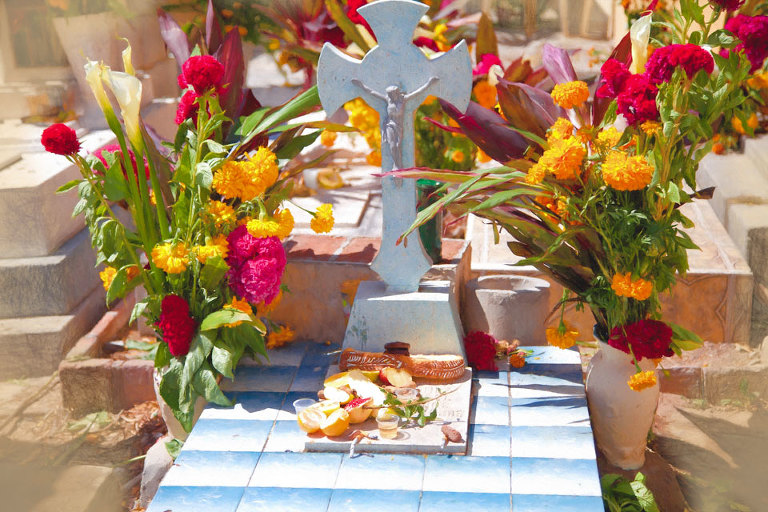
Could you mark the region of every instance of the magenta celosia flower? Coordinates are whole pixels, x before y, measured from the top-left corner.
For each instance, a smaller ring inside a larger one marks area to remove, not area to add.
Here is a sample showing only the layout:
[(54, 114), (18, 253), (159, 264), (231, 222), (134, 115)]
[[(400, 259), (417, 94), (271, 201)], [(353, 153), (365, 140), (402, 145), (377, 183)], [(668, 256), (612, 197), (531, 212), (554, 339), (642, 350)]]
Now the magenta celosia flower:
[(192, 119), (196, 122), (198, 106), (197, 103), (199, 96), (194, 90), (187, 90), (180, 100), (177, 110), (175, 121), (177, 125), (181, 124), (187, 119)]
[(428, 37), (424, 36), (418, 36), (413, 42), (415, 46), (421, 47), (425, 47), (435, 52), (439, 52), (440, 51), (438, 47), (436, 42), (432, 39)]
[(733, 11), (739, 9), (745, 2), (745, 0), (711, 0), (711, 3), (716, 5), (727, 11)]
[(502, 66), (501, 61), (497, 55), (491, 54), (483, 54), (480, 61), (473, 70), (473, 76), (487, 75), (493, 65), (497, 65)]
[(647, 76), (643, 75), (631, 75), (626, 81), (622, 90), (617, 98), (618, 112), (624, 116), (629, 124), (635, 126), (650, 120), (657, 120), (659, 115), (656, 103), (656, 97), (658, 93), (657, 87), (651, 83)]
[(497, 367), (495, 362), (496, 350), (496, 340), (492, 335), (479, 331), (475, 331), (468, 334), (463, 339), (468, 363), (477, 370), (496, 371)]
[(255, 258), (246, 261), (243, 265), (228, 271), (229, 285), (235, 294), (251, 303), (270, 302), (279, 294), (282, 275), (285, 267), (279, 260), (271, 258)]
[[(751, 64), (751, 73), (762, 67), (763, 63), (768, 55), (768, 16), (748, 16), (740, 14), (728, 20), (725, 25), (725, 29), (733, 33), (742, 42), (732, 50), (737, 52), (743, 51)], [(727, 57), (729, 51), (724, 49), (721, 54)]]
[[(101, 161), (105, 168), (109, 167), (106, 159), (104, 155), (106, 153), (115, 153), (115, 156), (120, 163), (123, 174), (127, 179), (127, 173), (122, 161), (122, 151), (119, 144), (109, 144), (93, 152), (94, 157), (95, 156)], [(128, 149), (129, 159), (130, 159), (134, 175), (138, 175), (138, 168), (135, 155), (132, 150)], [(150, 180), (150, 171), (146, 157), (143, 162), (145, 178)], [(96, 175), (101, 173), (95, 170)]]
[(601, 85), (596, 92), (596, 97), (601, 98), (616, 98), (623, 89), (628, 78), (632, 75), (626, 65), (615, 59), (609, 58), (603, 65), (601, 69)]
[(684, 69), (688, 78), (692, 79), (698, 71), (703, 70), (709, 74), (714, 70), (714, 60), (709, 52), (696, 44), (673, 44), (655, 50), (648, 60), (645, 73), (653, 84), (668, 82), (671, 78), (676, 68)]

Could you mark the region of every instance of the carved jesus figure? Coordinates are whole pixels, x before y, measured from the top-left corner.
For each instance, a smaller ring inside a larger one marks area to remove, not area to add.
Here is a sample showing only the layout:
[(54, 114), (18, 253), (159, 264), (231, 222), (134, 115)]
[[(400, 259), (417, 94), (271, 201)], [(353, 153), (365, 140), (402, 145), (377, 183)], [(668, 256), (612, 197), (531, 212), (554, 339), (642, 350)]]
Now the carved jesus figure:
[(383, 93), (373, 90), (357, 79), (350, 80), (355, 85), (371, 96), (386, 102), (386, 114), (383, 122), (382, 139), (382, 145), (386, 144), (393, 159), (394, 169), (402, 169), (402, 144), (404, 124), (405, 104), (412, 98), (420, 94), (440, 79), (433, 76), (424, 84), (410, 93), (406, 93), (398, 86), (388, 86)]

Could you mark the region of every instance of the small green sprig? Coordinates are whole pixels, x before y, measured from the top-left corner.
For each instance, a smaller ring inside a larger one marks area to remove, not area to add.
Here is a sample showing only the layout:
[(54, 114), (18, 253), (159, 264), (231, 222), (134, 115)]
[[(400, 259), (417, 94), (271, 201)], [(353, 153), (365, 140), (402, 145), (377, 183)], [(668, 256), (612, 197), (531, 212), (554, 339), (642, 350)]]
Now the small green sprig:
[(397, 415), (409, 421), (413, 420), (418, 426), (423, 427), (430, 421), (434, 421), (437, 417), (437, 405), (428, 415), (424, 409), (424, 405), (430, 402), (436, 401), (443, 396), (447, 395), (453, 391), (441, 391), (438, 387), (438, 396), (427, 398), (422, 398), (415, 400), (408, 400), (404, 403), (392, 393), (386, 390), (382, 390), (387, 394), (383, 404), (387, 406)]

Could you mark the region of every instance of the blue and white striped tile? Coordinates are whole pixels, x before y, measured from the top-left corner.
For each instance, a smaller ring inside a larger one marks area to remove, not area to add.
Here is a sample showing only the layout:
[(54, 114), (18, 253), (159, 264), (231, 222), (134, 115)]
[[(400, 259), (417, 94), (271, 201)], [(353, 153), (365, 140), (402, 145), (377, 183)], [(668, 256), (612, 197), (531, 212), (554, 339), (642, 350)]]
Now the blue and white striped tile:
[(285, 394), (277, 392), (240, 392), (232, 394), (236, 404), (232, 407), (209, 406), (205, 408), (201, 415), (201, 419), (231, 419), (273, 421), (276, 419), (283, 402)]
[(487, 396), (506, 397), (509, 393), (509, 386), (508, 373), (505, 371), (496, 372), (484, 371), (475, 371), (473, 374), (473, 394), (480, 396)]
[(316, 392), (321, 389), (323, 389), (323, 385), (327, 371), (328, 366), (318, 365), (313, 366), (301, 364), (289, 389), (291, 392), (312, 391)]
[(550, 346), (527, 346), (521, 348), (532, 351), (532, 354), (526, 358), (527, 365), (546, 364), (581, 364), (581, 357), (576, 347), (565, 350)]
[(428, 456), (424, 476), (423, 490), (435, 492), (464, 492), (509, 494), (510, 488), (510, 460), (508, 456), (498, 457), (453, 456), (439, 455), (435, 456)]
[(543, 398), (510, 399), (510, 426), (573, 426), (586, 427), (590, 426), (589, 416), (586, 399), (581, 397), (549, 397)]
[(512, 467), (511, 492), (516, 495), (521, 494), (533, 494), (542, 495), (551, 494), (575, 496), (602, 496), (596, 460), (552, 458), (512, 458)]
[(341, 345), (333, 343), (327, 345), (323, 343), (310, 343), (305, 354), (301, 364), (307, 366), (323, 366), (327, 367), (338, 362), (338, 352), (341, 348)]
[(342, 453), (286, 453), (264, 452), (260, 458), (249, 483), (249, 487), (262, 487), (315, 488), (333, 488), (342, 462)]
[(264, 452), (283, 452), (287, 451), (294, 452), (303, 452), (307, 439), (307, 434), (300, 429), (296, 420), (291, 420), (281, 421), (276, 421), (265, 446)]
[(296, 488), (274, 487), (250, 487), (245, 490), (237, 512), (326, 512), (332, 492), (331, 488)]
[(227, 382), (226, 390), (233, 391), (258, 391), (287, 392), (297, 371), (297, 367), (293, 366), (249, 366), (239, 368), (234, 382)]
[(513, 457), (563, 458), (572, 459), (595, 459), (596, 455), (591, 427), (556, 426), (552, 427), (532, 426), (516, 426), (511, 428), (511, 452)]
[(471, 511), (494, 512), (510, 512), (510, 495), (497, 493), (426, 492), (423, 492), (419, 512), (467, 512)]
[(502, 425), (509, 426), (509, 401), (507, 396), (473, 396), (473, 401), (470, 412), (470, 422), (476, 424)]
[(593, 496), (568, 496), (546, 495), (512, 495), (512, 504), (514, 512), (604, 512), (604, 504), (601, 497)]
[(401, 490), (421, 490), (422, 480), (424, 474), (425, 460), (423, 456), (417, 455), (385, 454), (375, 454), (371, 455), (359, 456), (351, 458), (345, 455), (334, 487), (338, 489), (378, 489)]
[(469, 424), (469, 445), (470, 453), (467, 455), (478, 456), (509, 456), (510, 452), (510, 426), (504, 425)]
[(420, 491), (383, 490), (379, 489), (342, 489), (338, 488), (333, 490), (327, 512), (419, 512)]
[(183, 486), (160, 486), (146, 512), (236, 512), (244, 491), (243, 487), (184, 486)]
[(184, 444), (185, 450), (223, 452), (231, 451), (250, 452), (261, 452), (266, 442), (273, 425), (273, 421), (246, 420), (236, 419), (201, 419), (197, 423)]
[(160, 486), (199, 486), (246, 487), (256, 466), (260, 453), (256, 452), (222, 452), (194, 451), (184, 448), (181, 453), (162, 481)]
[(544, 397), (585, 396), (581, 367), (576, 365), (560, 365), (548, 364), (544, 365), (528, 366), (514, 372), (510, 373), (510, 385), (509, 389), (511, 398), (540, 398)]

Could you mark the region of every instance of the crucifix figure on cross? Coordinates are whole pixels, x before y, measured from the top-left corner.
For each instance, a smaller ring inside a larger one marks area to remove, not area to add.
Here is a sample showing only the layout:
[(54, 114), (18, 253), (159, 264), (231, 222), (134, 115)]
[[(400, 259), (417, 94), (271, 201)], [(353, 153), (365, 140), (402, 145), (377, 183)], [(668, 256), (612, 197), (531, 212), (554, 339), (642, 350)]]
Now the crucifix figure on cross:
[[(319, 61), (317, 78), (320, 100), (328, 115), (332, 115), (348, 101), (361, 97), (380, 114), (382, 173), (415, 166), (413, 124), (415, 111), (430, 94), (449, 102), (463, 112), (468, 106), (472, 83), (471, 62), (465, 41), (432, 60), (411, 42), (420, 19), (429, 10), (426, 5), (410, 0), (379, 0), (361, 7), (358, 12), (371, 26), (379, 44), (369, 51), (361, 61), (347, 55), (328, 43), (324, 45)], [(382, 179), (383, 225), (381, 247), (371, 266), (392, 292), (418, 292), (420, 280), (432, 264), (416, 232), (402, 244), (398, 245), (397, 240), (417, 218), (417, 194), (415, 180), (387, 176)]]

